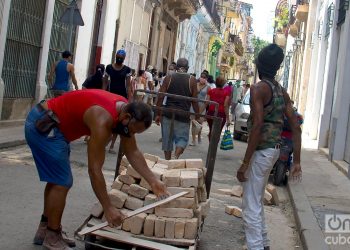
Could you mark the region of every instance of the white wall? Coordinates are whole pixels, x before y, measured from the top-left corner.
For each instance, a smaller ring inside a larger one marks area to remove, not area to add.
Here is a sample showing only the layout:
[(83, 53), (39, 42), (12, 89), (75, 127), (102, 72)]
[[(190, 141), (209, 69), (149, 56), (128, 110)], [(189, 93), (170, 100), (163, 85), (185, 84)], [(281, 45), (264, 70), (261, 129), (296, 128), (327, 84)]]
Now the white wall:
[(84, 26), (80, 26), (78, 27), (76, 47), (76, 51), (74, 57), (75, 74), (80, 87), (87, 77), (89, 67), (89, 63), (92, 41), (93, 27), (95, 16), (96, 0), (91, 1), (82, 1), (81, 5), (81, 9), (80, 9), (82, 17), (84, 21)]

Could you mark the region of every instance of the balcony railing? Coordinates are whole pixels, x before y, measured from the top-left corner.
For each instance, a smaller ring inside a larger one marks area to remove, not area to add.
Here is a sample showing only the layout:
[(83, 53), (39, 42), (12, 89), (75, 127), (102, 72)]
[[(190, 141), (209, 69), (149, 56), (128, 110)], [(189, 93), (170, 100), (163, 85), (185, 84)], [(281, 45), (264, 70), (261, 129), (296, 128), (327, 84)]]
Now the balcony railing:
[(204, 5), (211, 17), (213, 21), (218, 29), (219, 31), (220, 29), (221, 19), (217, 11), (217, 5), (215, 1), (209, 0), (203, 0)]
[(297, 5), (302, 5), (309, 4), (309, 0), (297, 0)]

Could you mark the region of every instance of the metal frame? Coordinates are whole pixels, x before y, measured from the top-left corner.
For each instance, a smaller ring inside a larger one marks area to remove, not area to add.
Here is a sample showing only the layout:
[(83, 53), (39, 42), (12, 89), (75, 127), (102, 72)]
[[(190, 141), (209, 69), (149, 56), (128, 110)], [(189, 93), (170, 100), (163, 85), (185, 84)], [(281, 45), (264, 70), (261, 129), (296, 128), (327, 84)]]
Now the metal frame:
[[(192, 113), (188, 111), (184, 111), (179, 109), (175, 109), (163, 107), (159, 107), (154, 105), (151, 106), (154, 111), (169, 112), (172, 114), (171, 125), (171, 129), (170, 133), (169, 138), (173, 138), (173, 130), (175, 114), (189, 115), (195, 115), (195, 116), (213, 120), (213, 124), (211, 136), (205, 166), (207, 170), (205, 181), (207, 194), (207, 198), (209, 198), (211, 186), (212, 179), (214, 171), (216, 155), (221, 133), (220, 127), (221, 127), (222, 118), (218, 117), (217, 116), (219, 104), (216, 102), (205, 100), (201, 100), (197, 98), (188, 97), (166, 93), (161, 92), (157, 92), (145, 90), (135, 90), (134, 97), (136, 97), (138, 93), (144, 93), (154, 95), (158, 98), (156, 98), (158, 101), (159, 95), (185, 101), (191, 101), (207, 103), (215, 106), (214, 116), (205, 115), (197, 113)], [(117, 161), (116, 166), (114, 180), (118, 176), (119, 172), (119, 168), (123, 154), (123, 150), (120, 142)]]

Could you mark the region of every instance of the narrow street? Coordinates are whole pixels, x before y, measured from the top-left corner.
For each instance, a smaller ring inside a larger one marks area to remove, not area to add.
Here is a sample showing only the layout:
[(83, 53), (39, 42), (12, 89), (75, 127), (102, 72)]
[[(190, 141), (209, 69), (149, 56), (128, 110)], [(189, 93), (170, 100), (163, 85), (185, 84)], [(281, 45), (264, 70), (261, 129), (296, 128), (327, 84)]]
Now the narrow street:
[[(0, 213), (2, 220), (2, 226), (0, 230), (2, 249), (42, 249), (31, 244), (41, 213), (42, 207), (42, 199), (44, 184), (39, 182), (35, 167), (29, 150), (27, 145), (0, 151), (1, 158), (0, 162), (2, 173), (0, 177), (0, 194), (2, 202)], [(243, 249), (244, 241), (243, 223), (241, 219), (225, 214), (225, 205), (235, 205), (240, 206), (242, 200), (218, 193), (218, 189), (229, 188), (239, 183), (234, 176), (244, 153), (246, 143), (235, 141), (235, 149), (231, 151), (223, 151), (218, 149), (210, 197), (211, 201), (211, 207), (209, 215), (206, 219), (200, 238), (198, 249), (202, 250), (221, 249)], [(74, 184), (69, 194), (65, 212), (63, 216), (63, 228), (72, 236), (75, 230), (81, 225), (88, 215), (90, 207), (96, 199), (91, 187), (87, 171), (86, 145), (80, 140), (71, 144), (71, 156), (74, 180)], [(266, 218), (272, 243), (270, 249), (279, 250), (302, 249), (296, 229), (288, 194), (285, 188), (278, 188), (278, 192), (281, 203), (278, 207), (272, 206), (265, 206)], [(143, 134), (138, 136), (138, 144), (141, 151), (162, 156), (161, 145), (158, 141), (160, 133), (160, 128), (154, 125)], [(205, 127), (203, 135), (203, 142), (200, 146), (188, 147), (183, 158), (206, 158), (208, 143), (206, 137), (207, 131)], [(113, 179), (116, 155), (107, 154), (104, 173), (109, 187)], [(80, 242), (75, 249), (84, 249), (84, 244)]]

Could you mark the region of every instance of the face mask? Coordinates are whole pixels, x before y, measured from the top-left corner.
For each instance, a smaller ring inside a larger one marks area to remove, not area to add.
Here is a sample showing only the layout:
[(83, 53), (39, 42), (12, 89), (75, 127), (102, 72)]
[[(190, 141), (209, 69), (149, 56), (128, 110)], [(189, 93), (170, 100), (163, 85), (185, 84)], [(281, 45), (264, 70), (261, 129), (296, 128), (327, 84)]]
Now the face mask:
[(117, 64), (121, 65), (124, 61), (124, 59), (122, 58), (117, 57), (116, 60), (116, 64)]
[(115, 128), (112, 129), (112, 132), (120, 135), (126, 137), (130, 138), (131, 137), (130, 132), (128, 127), (130, 120), (129, 121), (127, 125), (125, 125), (121, 122), (118, 123)]

